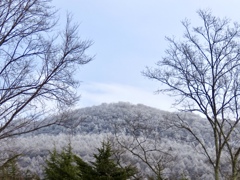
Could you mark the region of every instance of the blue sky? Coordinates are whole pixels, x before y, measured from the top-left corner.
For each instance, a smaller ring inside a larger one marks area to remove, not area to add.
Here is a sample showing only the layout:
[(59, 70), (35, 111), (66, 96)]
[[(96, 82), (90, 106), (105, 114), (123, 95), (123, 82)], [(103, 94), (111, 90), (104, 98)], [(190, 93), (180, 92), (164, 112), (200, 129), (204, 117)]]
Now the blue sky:
[(67, 0), (53, 0), (53, 5), (61, 11), (59, 11), (63, 17), (59, 22), (63, 22), (64, 16), (67, 11), (73, 14), (74, 22), (80, 23), (79, 32), (82, 39), (88, 39), (93, 41), (94, 43), (87, 53), (90, 55), (96, 55), (94, 61), (81, 68), (76, 77), (81, 81), (81, 85), (78, 90), (81, 95), (81, 99), (78, 105), (80, 107), (98, 105), (105, 102), (109, 103), (122, 101), (136, 104), (139, 103), (165, 110), (176, 111), (175, 107), (171, 105), (175, 100), (166, 95), (153, 93), (162, 86), (158, 82), (149, 80), (140, 73), (148, 66), (154, 67), (154, 64), (164, 56), (164, 51), (168, 46), (165, 40), (165, 36), (173, 36), (181, 38), (184, 31), (180, 21), (186, 18), (191, 20), (192, 24), (200, 25), (201, 21), (196, 13), (197, 9), (211, 9), (214, 15), (221, 17), (227, 17), (235, 21), (240, 22), (240, 0)]

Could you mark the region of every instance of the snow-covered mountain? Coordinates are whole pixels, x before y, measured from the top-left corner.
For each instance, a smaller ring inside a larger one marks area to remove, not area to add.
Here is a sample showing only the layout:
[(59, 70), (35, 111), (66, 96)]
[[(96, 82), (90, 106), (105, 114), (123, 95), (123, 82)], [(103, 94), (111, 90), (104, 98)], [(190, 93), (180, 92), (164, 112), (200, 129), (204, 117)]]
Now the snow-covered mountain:
[[(85, 160), (88, 161), (92, 160), (93, 153), (96, 153), (96, 148), (100, 147), (102, 141), (109, 139), (116, 145), (114, 148), (121, 148), (117, 142), (122, 144), (121, 149), (125, 149), (122, 161), (124, 163), (130, 163), (135, 165), (140, 169), (143, 176), (154, 174), (151, 168), (139, 158), (146, 154), (148, 163), (154, 167), (158, 162), (164, 169), (162, 174), (170, 179), (177, 179), (183, 176), (193, 179), (209, 180), (213, 179), (212, 170), (205, 157), (201, 152), (201, 149), (198, 144), (189, 133), (177, 126), (183, 119), (208, 146), (211, 151), (212, 147), (212, 141), (211, 130), (206, 120), (197, 115), (190, 113), (172, 113), (163, 111), (140, 104), (136, 105), (121, 102), (119, 103), (103, 104), (101, 105), (75, 110), (65, 115), (63, 120), (59, 125), (55, 125), (42, 129), (30, 134), (4, 141), (1, 149), (7, 151), (3, 151), (2, 156), (6, 156), (9, 149), (13, 149), (23, 154), (19, 163), (22, 168), (36, 171), (41, 175), (44, 162), (49, 152), (54, 146), (59, 150), (70, 142), (73, 146), (73, 150)], [(133, 153), (126, 151), (126, 148), (133, 151)]]

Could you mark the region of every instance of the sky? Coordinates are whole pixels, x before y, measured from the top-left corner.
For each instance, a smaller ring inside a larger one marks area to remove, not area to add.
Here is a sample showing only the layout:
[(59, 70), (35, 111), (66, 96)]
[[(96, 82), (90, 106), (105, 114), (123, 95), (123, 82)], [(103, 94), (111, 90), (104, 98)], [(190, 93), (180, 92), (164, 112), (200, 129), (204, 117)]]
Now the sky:
[(166, 36), (173, 36), (181, 38), (185, 30), (180, 22), (186, 18), (190, 20), (193, 25), (202, 25), (196, 11), (200, 9), (210, 9), (214, 15), (221, 18), (225, 17), (229, 18), (233, 21), (238, 21), (240, 24), (240, 0), (53, 0), (52, 4), (58, 9), (61, 16), (59, 22), (64, 24), (64, 18), (67, 11), (73, 15), (73, 21), (80, 24), (79, 29), (79, 34), (82, 40), (92, 40), (93, 44), (87, 52), (88, 55), (94, 56), (94, 60), (85, 66), (81, 67), (75, 78), (82, 82), (77, 92), (82, 96), (77, 107), (84, 107), (103, 104), (101, 103), (129, 102), (135, 104), (143, 104), (163, 110), (172, 111), (178, 110), (173, 104), (175, 99), (165, 94), (160, 94), (154, 93), (162, 87), (159, 82), (151, 80), (143, 76), (142, 73), (147, 67), (155, 67), (155, 63), (164, 57), (164, 52), (167, 48), (168, 44), (165, 40)]

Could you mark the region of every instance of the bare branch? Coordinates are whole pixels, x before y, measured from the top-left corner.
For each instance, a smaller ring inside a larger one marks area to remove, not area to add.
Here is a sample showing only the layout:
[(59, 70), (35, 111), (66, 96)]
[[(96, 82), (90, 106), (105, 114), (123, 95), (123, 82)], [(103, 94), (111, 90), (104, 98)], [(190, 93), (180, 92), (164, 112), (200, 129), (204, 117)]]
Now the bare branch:
[[(188, 20), (181, 22), (185, 28), (184, 39), (181, 43), (172, 38), (166, 38), (170, 45), (166, 52), (166, 56), (157, 63), (157, 68), (154, 69), (148, 68), (143, 74), (149, 78), (159, 81), (163, 85), (159, 92), (169, 92), (180, 98), (178, 100), (179, 105), (184, 105), (185, 111), (198, 112), (205, 116), (211, 126), (214, 139), (215, 153), (215, 157), (211, 157), (206, 146), (191, 129), (191, 128), (182, 124), (181, 127), (187, 130), (200, 144), (202, 148), (213, 167), (216, 180), (220, 179), (220, 169), (223, 150), (227, 148), (233, 161), (239, 158), (240, 146), (235, 147), (236, 151), (232, 152), (232, 141), (237, 132), (235, 130), (238, 126), (239, 119), (240, 87), (240, 80), (239, 76), (240, 64), (240, 33), (239, 24), (235, 23), (231, 26), (231, 22), (228, 18), (221, 19), (212, 15), (211, 11), (205, 10), (199, 10), (198, 13), (203, 23), (200, 27), (192, 27)], [(236, 170), (233, 173), (236, 178)], [(235, 166), (231, 169), (236, 169)]]
[[(78, 35), (78, 25), (72, 25), (72, 16), (68, 15), (65, 30), (62, 32), (55, 32), (54, 28), (57, 23), (57, 13), (50, 5), (50, 1), (44, 0), (18, 0), (12, 1), (4, 0), (0, 2), (0, 96), (0, 139), (29, 132), (47, 126), (45, 118), (49, 112), (56, 113), (59, 108), (68, 108), (75, 104), (79, 97), (75, 91), (79, 84), (74, 77), (75, 71), (81, 66), (86, 64), (93, 59), (87, 56), (84, 52), (93, 44), (89, 41), (82, 41)], [(49, 122), (50, 126), (53, 122)]]

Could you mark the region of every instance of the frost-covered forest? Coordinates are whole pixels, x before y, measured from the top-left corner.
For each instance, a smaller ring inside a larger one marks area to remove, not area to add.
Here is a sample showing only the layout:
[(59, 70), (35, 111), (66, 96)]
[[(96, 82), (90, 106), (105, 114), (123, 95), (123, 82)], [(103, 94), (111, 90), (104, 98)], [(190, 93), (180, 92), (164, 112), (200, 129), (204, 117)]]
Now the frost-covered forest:
[[(2, 156), (7, 156), (9, 152), (22, 154), (18, 162), (21, 169), (36, 172), (41, 176), (43, 172), (44, 165), (49, 153), (54, 147), (59, 151), (64, 147), (71, 143), (74, 153), (78, 154), (81, 158), (88, 162), (92, 160), (94, 154), (103, 141), (109, 139), (112, 143), (114, 149), (122, 150), (121, 161), (125, 164), (132, 164), (137, 167), (142, 177), (147, 177), (147, 175), (154, 176), (153, 168), (157, 165), (161, 166), (161, 172), (163, 176), (169, 179), (179, 179), (183, 177), (190, 179), (213, 179), (213, 172), (201, 150), (202, 150), (198, 143), (194, 141), (192, 136), (184, 130), (177, 127), (177, 122), (173, 119), (180, 118), (186, 120), (191, 127), (198, 133), (208, 146), (209, 149), (213, 148), (212, 143), (211, 131), (208, 127), (206, 121), (197, 115), (189, 113), (185, 114), (173, 113), (163, 111), (140, 104), (134, 105), (129, 103), (119, 102), (121, 103), (104, 104), (96, 106), (75, 110), (64, 115), (64, 120), (58, 125), (53, 125), (26, 135), (7, 140), (2, 143), (1, 148)], [(227, 157), (224, 165), (227, 174), (228, 168)], [(148, 159), (141, 159), (145, 152)]]
[[(142, 105), (135, 105), (125, 102), (108, 104), (73, 110), (76, 106), (80, 96), (78, 92), (81, 78), (78, 73), (81, 68), (92, 61), (95, 56), (87, 54), (88, 49), (93, 45), (93, 41), (83, 39), (71, 13), (67, 13), (63, 24), (60, 13), (49, 0), (0, 0), (0, 138), (1, 142), (0, 151), (0, 179), (20, 179), (30, 180), (44, 179), (53, 180), (57, 179), (86, 180), (90, 179), (111, 180), (139, 179), (158, 180), (212, 180), (240, 180), (240, 133), (239, 129), (240, 117), (240, 24), (233, 22), (230, 19), (215, 17), (209, 9), (196, 11), (201, 21), (200, 25), (193, 24), (187, 19), (181, 21), (184, 29), (183, 37), (179, 39), (174, 36), (167, 36), (166, 40), (168, 44), (164, 54), (154, 67), (147, 67), (142, 71), (142, 75), (159, 83), (159, 88), (157, 92), (173, 96), (179, 112), (167, 112)], [(106, 48), (107, 54), (112, 51), (117, 58), (119, 47), (112, 50)], [(106, 62), (101, 62), (103, 68), (96, 67), (100, 69), (111, 69), (105, 66)], [(133, 68), (144, 57), (140, 56), (134, 64)], [(129, 97), (136, 91), (126, 93)], [(90, 82), (99, 82), (96, 77)], [(94, 70), (91, 74), (102, 74)], [(144, 95), (137, 99), (148, 99)], [(50, 176), (56, 172), (58, 178)], [(106, 77), (113, 76), (108, 71)], [(101, 102), (106, 102), (103, 95)], [(99, 90), (97, 85), (93, 91)], [(99, 40), (100, 46), (105, 47)], [(115, 80), (106, 80), (111, 83)], [(125, 71), (121, 70), (119, 76)], [(124, 81), (130, 77), (126, 76)], [(102, 171), (106, 169), (111, 171)]]

